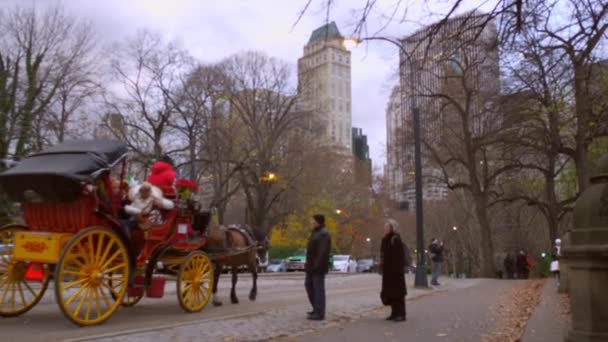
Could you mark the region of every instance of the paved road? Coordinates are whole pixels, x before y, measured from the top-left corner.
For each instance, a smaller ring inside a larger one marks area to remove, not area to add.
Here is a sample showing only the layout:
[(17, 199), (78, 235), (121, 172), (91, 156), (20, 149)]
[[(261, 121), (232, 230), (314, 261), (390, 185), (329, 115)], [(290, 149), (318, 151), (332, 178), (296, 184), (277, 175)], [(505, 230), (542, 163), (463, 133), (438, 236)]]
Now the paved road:
[[(4, 341), (61, 341), (66, 340), (137, 341), (193, 341), (258, 340), (280, 336), (287, 336), (347, 321), (369, 313), (379, 307), (378, 293), (380, 278), (377, 274), (357, 275), (329, 275), (327, 284), (330, 319), (323, 323), (310, 323), (305, 320), (305, 312), (309, 309), (303, 287), (303, 277), (300, 273), (280, 276), (261, 277), (259, 281), (259, 296), (257, 302), (249, 302), (247, 296), (251, 283), (249, 277), (241, 277), (238, 286), (241, 304), (237, 305), (229, 304), (228, 296), (229, 277), (224, 277), (220, 285), (220, 291), (225, 300), (224, 306), (216, 308), (209, 305), (199, 314), (186, 314), (180, 308), (174, 293), (167, 293), (164, 299), (144, 299), (136, 307), (119, 309), (110, 320), (100, 326), (81, 328), (75, 326), (64, 318), (52, 298), (52, 291), (48, 292), (45, 300), (31, 311), (20, 317), (0, 320), (0, 334)], [(472, 286), (480, 282), (476, 280), (454, 280), (453, 288)], [(432, 292), (426, 291), (417, 293), (419, 295)], [(170, 281), (168, 289), (174, 286)]]
[(407, 322), (384, 322), (387, 310), (382, 310), (351, 323), (327, 329), (321, 330), (294, 338), (279, 339), (279, 341), (313, 341), (317, 342), (360, 341), (380, 341), (470, 342), (481, 341), (483, 336), (495, 327), (496, 303), (500, 295), (512, 287), (517, 281), (486, 280), (473, 287), (440, 293), (409, 301), (407, 307), (408, 315)]

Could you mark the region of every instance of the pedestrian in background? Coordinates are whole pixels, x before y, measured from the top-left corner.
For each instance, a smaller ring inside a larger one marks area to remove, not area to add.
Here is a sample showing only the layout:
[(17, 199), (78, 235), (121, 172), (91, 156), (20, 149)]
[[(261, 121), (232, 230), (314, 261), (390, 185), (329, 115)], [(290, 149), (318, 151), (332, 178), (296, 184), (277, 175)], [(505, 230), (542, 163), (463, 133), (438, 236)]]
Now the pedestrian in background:
[(430, 256), (432, 263), (432, 274), (431, 285), (438, 286), (440, 285), (438, 281), (442, 269), (442, 265), (444, 260), (443, 248), (444, 248), (443, 242), (441, 242), (437, 239), (433, 238), (430, 245), (428, 249), (430, 254)]
[(382, 287), (380, 296), (383, 304), (391, 307), (391, 314), (385, 319), (398, 322), (406, 321), (405, 297), (407, 294), (404, 271), (406, 264), (404, 246), (400, 236), (396, 230), (397, 223), (390, 220), (384, 224), (384, 236), (381, 243), (380, 260), (380, 272), (382, 275)]
[(314, 215), (311, 220), (311, 225), (312, 231), (307, 245), (305, 271), (306, 271), (305, 286), (309, 300), (314, 310), (308, 313), (308, 320), (324, 320), (326, 311), (325, 282), (325, 276), (329, 270), (329, 259), (331, 247), (331, 238), (325, 226), (325, 217), (322, 215)]
[(511, 253), (507, 253), (503, 264), (507, 280), (508, 279), (513, 279), (514, 277), (515, 265), (515, 261)]
[(517, 278), (520, 279), (527, 279), (529, 275), (529, 263), (528, 258), (526, 254), (522, 249), (516, 259)]
[(555, 275), (559, 287), (560, 277), (559, 259), (561, 255), (561, 238), (560, 240), (559, 238), (555, 240), (555, 245), (553, 249), (552, 256), (552, 261), (550, 265), (550, 271)]

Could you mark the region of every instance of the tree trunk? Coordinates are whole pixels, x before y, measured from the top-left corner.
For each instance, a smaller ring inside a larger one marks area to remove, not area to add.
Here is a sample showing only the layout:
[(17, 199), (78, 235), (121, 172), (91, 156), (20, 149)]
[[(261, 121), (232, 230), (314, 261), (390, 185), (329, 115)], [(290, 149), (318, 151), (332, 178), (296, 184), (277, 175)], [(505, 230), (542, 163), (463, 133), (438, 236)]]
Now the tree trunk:
[(480, 264), (481, 274), (482, 277), (492, 278), (495, 276), (494, 257), (494, 250), (491, 231), (491, 226), (487, 214), (487, 204), (483, 193), (476, 194), (473, 194), (478, 221), (480, 228), (481, 246), (480, 244), (481, 254), (481, 260)]
[(574, 84), (575, 106), (577, 122), (577, 129), (575, 139), (576, 143), (574, 161), (575, 161), (579, 193), (584, 192), (589, 185), (590, 167), (587, 152), (588, 152), (589, 128), (593, 110), (589, 96), (588, 85), (588, 74), (587, 67), (583, 65), (577, 65), (575, 61), (574, 66)]

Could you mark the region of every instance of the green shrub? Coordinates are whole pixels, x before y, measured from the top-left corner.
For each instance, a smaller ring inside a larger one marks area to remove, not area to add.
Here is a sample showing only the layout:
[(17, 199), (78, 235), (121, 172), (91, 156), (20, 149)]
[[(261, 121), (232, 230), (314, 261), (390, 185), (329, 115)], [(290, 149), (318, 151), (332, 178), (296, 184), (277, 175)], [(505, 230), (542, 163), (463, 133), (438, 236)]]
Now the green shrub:
[(545, 278), (549, 276), (550, 274), (550, 264), (551, 260), (548, 258), (542, 258), (535, 263), (534, 263), (530, 271), (530, 277), (533, 278)]
[(285, 259), (291, 256), (292, 256), (302, 249), (302, 248), (297, 247), (285, 246), (278, 246), (276, 247), (271, 247), (269, 250), (270, 259)]

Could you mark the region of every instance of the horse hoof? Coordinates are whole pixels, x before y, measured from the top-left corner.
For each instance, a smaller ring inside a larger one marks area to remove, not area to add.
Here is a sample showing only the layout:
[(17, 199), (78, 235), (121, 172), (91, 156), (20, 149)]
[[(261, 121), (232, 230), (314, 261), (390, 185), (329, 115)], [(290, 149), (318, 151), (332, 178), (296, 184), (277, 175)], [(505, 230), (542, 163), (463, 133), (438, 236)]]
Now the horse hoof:
[(257, 297), (258, 296), (253, 294), (249, 296), (250, 301), (255, 301)]
[(239, 304), (239, 300), (236, 298), (232, 298), (231, 300), (232, 304)]
[(214, 301), (213, 304), (216, 308), (217, 307), (224, 305), (223, 304), (222, 302), (218, 302)]

